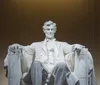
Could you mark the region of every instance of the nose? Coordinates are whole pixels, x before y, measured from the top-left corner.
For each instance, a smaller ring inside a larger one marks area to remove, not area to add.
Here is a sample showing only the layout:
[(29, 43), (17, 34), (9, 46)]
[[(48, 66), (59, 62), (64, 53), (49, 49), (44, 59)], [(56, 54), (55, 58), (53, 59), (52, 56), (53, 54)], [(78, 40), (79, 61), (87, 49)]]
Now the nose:
[(50, 28), (49, 32), (51, 33), (52, 31)]
[(51, 32), (51, 29), (48, 31)]

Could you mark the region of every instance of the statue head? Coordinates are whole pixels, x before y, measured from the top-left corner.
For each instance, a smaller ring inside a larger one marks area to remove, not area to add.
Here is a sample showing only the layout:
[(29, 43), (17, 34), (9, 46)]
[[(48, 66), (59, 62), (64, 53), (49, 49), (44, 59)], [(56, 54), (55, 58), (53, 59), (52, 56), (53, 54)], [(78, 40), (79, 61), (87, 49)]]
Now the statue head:
[(43, 32), (44, 32), (47, 39), (53, 39), (57, 29), (56, 25), (57, 24), (51, 21), (46, 21), (43, 26)]

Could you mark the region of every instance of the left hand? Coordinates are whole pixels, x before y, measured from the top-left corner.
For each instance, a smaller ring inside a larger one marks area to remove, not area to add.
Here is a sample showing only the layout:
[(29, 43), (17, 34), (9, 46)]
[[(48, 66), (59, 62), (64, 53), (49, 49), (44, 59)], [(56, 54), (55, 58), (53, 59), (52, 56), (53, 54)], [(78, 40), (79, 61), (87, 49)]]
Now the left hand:
[(80, 55), (81, 50), (85, 47), (85, 46), (78, 44), (74, 44), (73, 47), (73, 51), (77, 53), (77, 55)]

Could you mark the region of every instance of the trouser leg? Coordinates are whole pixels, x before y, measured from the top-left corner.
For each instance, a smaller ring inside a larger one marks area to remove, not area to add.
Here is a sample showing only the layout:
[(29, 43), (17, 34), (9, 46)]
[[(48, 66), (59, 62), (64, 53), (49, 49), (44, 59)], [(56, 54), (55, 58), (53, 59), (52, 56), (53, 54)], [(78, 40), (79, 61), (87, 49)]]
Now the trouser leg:
[(75, 85), (80, 85), (80, 82), (78, 80)]
[(41, 84), (45, 83), (45, 81), (47, 77), (47, 73), (43, 68), (40, 62), (36, 61), (34, 61), (31, 66), (30, 70), (23, 80), (24, 80), (25, 83), (35, 85), (43, 85)]
[(66, 77), (66, 73), (70, 71), (69, 70), (66, 64), (64, 63), (59, 63), (59, 65), (58, 63), (54, 69), (53, 74), (55, 79), (54, 80), (54, 85), (67, 85)]
[(42, 70), (43, 70), (42, 66), (40, 62), (38, 62), (36, 61), (32, 63), (31, 68), (31, 75), (32, 85), (42, 85)]

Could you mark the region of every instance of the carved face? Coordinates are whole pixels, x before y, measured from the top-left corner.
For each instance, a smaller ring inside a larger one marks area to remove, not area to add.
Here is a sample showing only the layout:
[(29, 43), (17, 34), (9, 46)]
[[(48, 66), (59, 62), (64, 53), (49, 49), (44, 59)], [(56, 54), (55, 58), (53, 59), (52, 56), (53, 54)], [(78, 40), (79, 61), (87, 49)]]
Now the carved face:
[(53, 39), (56, 32), (56, 28), (53, 27), (53, 26), (49, 26), (43, 29), (43, 30), (47, 39)]

